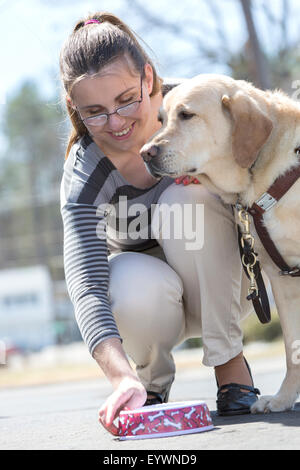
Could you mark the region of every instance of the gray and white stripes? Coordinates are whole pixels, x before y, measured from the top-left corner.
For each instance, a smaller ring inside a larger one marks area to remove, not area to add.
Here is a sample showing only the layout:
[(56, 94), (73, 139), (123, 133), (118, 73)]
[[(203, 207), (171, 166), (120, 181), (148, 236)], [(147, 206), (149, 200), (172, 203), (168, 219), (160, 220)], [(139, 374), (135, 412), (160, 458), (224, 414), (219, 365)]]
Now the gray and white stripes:
[(65, 273), (69, 294), (75, 308), (75, 315), (81, 333), (92, 354), (95, 346), (108, 337), (120, 337), (112, 314), (107, 295), (109, 280), (109, 271), (107, 255), (107, 248), (105, 240), (96, 238), (96, 231), (99, 218), (96, 214), (97, 208), (89, 205), (79, 204), (66, 204), (62, 209), (62, 216), (64, 220), (65, 231), (64, 236), (64, 259)]
[[(69, 294), (74, 306), (76, 319), (82, 336), (91, 354), (100, 342), (111, 337), (120, 337), (109, 302), (109, 273), (108, 254), (112, 252), (129, 250), (136, 251), (142, 251), (158, 244), (156, 240), (151, 238), (151, 205), (156, 203), (162, 191), (174, 181), (166, 176), (160, 180), (151, 188), (141, 189), (131, 186), (122, 176), (112, 163), (100, 150), (89, 136), (85, 136), (72, 147), (70, 154), (64, 165), (64, 172), (61, 184), (61, 212), (64, 228), (64, 265), (66, 282)], [(143, 204), (149, 225), (149, 238), (134, 239), (118, 237), (119, 227), (128, 227), (135, 217), (122, 214), (118, 209), (120, 197), (125, 197), (128, 204), (128, 210), (134, 204)], [(109, 204), (116, 207), (115, 218), (103, 209)]]

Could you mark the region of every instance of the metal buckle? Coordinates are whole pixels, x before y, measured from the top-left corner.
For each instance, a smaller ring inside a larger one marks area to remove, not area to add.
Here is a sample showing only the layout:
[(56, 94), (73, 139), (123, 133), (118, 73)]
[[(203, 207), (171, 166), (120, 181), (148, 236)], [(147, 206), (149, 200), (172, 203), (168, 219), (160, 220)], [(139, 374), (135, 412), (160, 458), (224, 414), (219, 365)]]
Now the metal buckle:
[(267, 211), (272, 207), (278, 202), (274, 197), (269, 194), (270, 193), (265, 192), (255, 203), (265, 211)]
[(288, 270), (290, 271), (286, 270), (279, 271), (279, 275), (282, 276), (295, 274), (295, 273), (299, 272), (299, 268), (294, 268), (296, 269)]

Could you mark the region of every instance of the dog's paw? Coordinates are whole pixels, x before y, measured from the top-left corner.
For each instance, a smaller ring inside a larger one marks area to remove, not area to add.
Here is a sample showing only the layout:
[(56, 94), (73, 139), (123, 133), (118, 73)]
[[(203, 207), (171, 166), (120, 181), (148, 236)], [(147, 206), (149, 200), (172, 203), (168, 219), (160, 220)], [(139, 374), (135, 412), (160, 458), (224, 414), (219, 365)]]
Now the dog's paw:
[(251, 413), (255, 414), (257, 413), (261, 413), (280, 412), (293, 409), (294, 401), (291, 404), (291, 401), (285, 398), (280, 397), (278, 394), (274, 396), (263, 396), (256, 401), (251, 407)]
[(268, 408), (268, 404), (269, 404), (273, 397), (274, 396), (263, 396), (257, 400), (251, 407), (251, 413), (255, 414), (258, 413), (263, 413), (270, 412), (270, 410)]

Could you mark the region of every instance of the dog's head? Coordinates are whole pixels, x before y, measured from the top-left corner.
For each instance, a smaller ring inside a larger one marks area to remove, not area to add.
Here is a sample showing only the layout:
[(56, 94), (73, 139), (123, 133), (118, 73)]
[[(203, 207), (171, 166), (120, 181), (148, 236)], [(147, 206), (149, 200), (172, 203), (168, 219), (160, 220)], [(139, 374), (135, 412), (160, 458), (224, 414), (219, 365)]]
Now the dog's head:
[[(205, 174), (210, 177), (218, 171), (221, 177), (225, 178), (228, 171), (233, 172), (238, 176), (235, 180), (241, 180), (255, 161), (260, 150), (267, 140), (272, 130), (272, 122), (253, 95), (254, 86), (242, 81), (237, 81), (223, 75), (200, 75), (182, 83), (173, 89), (166, 95), (159, 116), (162, 123), (162, 127), (141, 150), (141, 154), (150, 173), (156, 177), (167, 175), (174, 177), (185, 175), (191, 175), (195, 176)], [(235, 188), (231, 188), (234, 192), (239, 190), (240, 181)]]

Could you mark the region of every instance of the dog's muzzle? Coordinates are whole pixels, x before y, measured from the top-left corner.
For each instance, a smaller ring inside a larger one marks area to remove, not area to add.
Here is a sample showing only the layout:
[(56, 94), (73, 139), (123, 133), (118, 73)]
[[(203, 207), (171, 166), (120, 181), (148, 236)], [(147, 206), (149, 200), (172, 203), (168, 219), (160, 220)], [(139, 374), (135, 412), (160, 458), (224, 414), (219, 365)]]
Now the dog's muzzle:
[(152, 159), (153, 158), (158, 157), (160, 153), (160, 147), (156, 145), (146, 144), (147, 145), (144, 145), (141, 151), (141, 155), (145, 162), (149, 163)]
[(170, 150), (166, 151), (165, 147), (162, 145), (153, 145), (150, 143), (144, 145), (140, 153), (145, 163), (147, 169), (150, 174), (156, 178), (159, 178), (163, 176), (169, 176), (173, 177), (178, 176), (177, 162), (176, 153)]
[(159, 167), (159, 157), (161, 153), (161, 151), (160, 147), (156, 145), (146, 144), (145, 144), (142, 149), (140, 153), (145, 163), (145, 165), (148, 171), (152, 176), (156, 178), (160, 178), (162, 176), (162, 172), (160, 168)]

